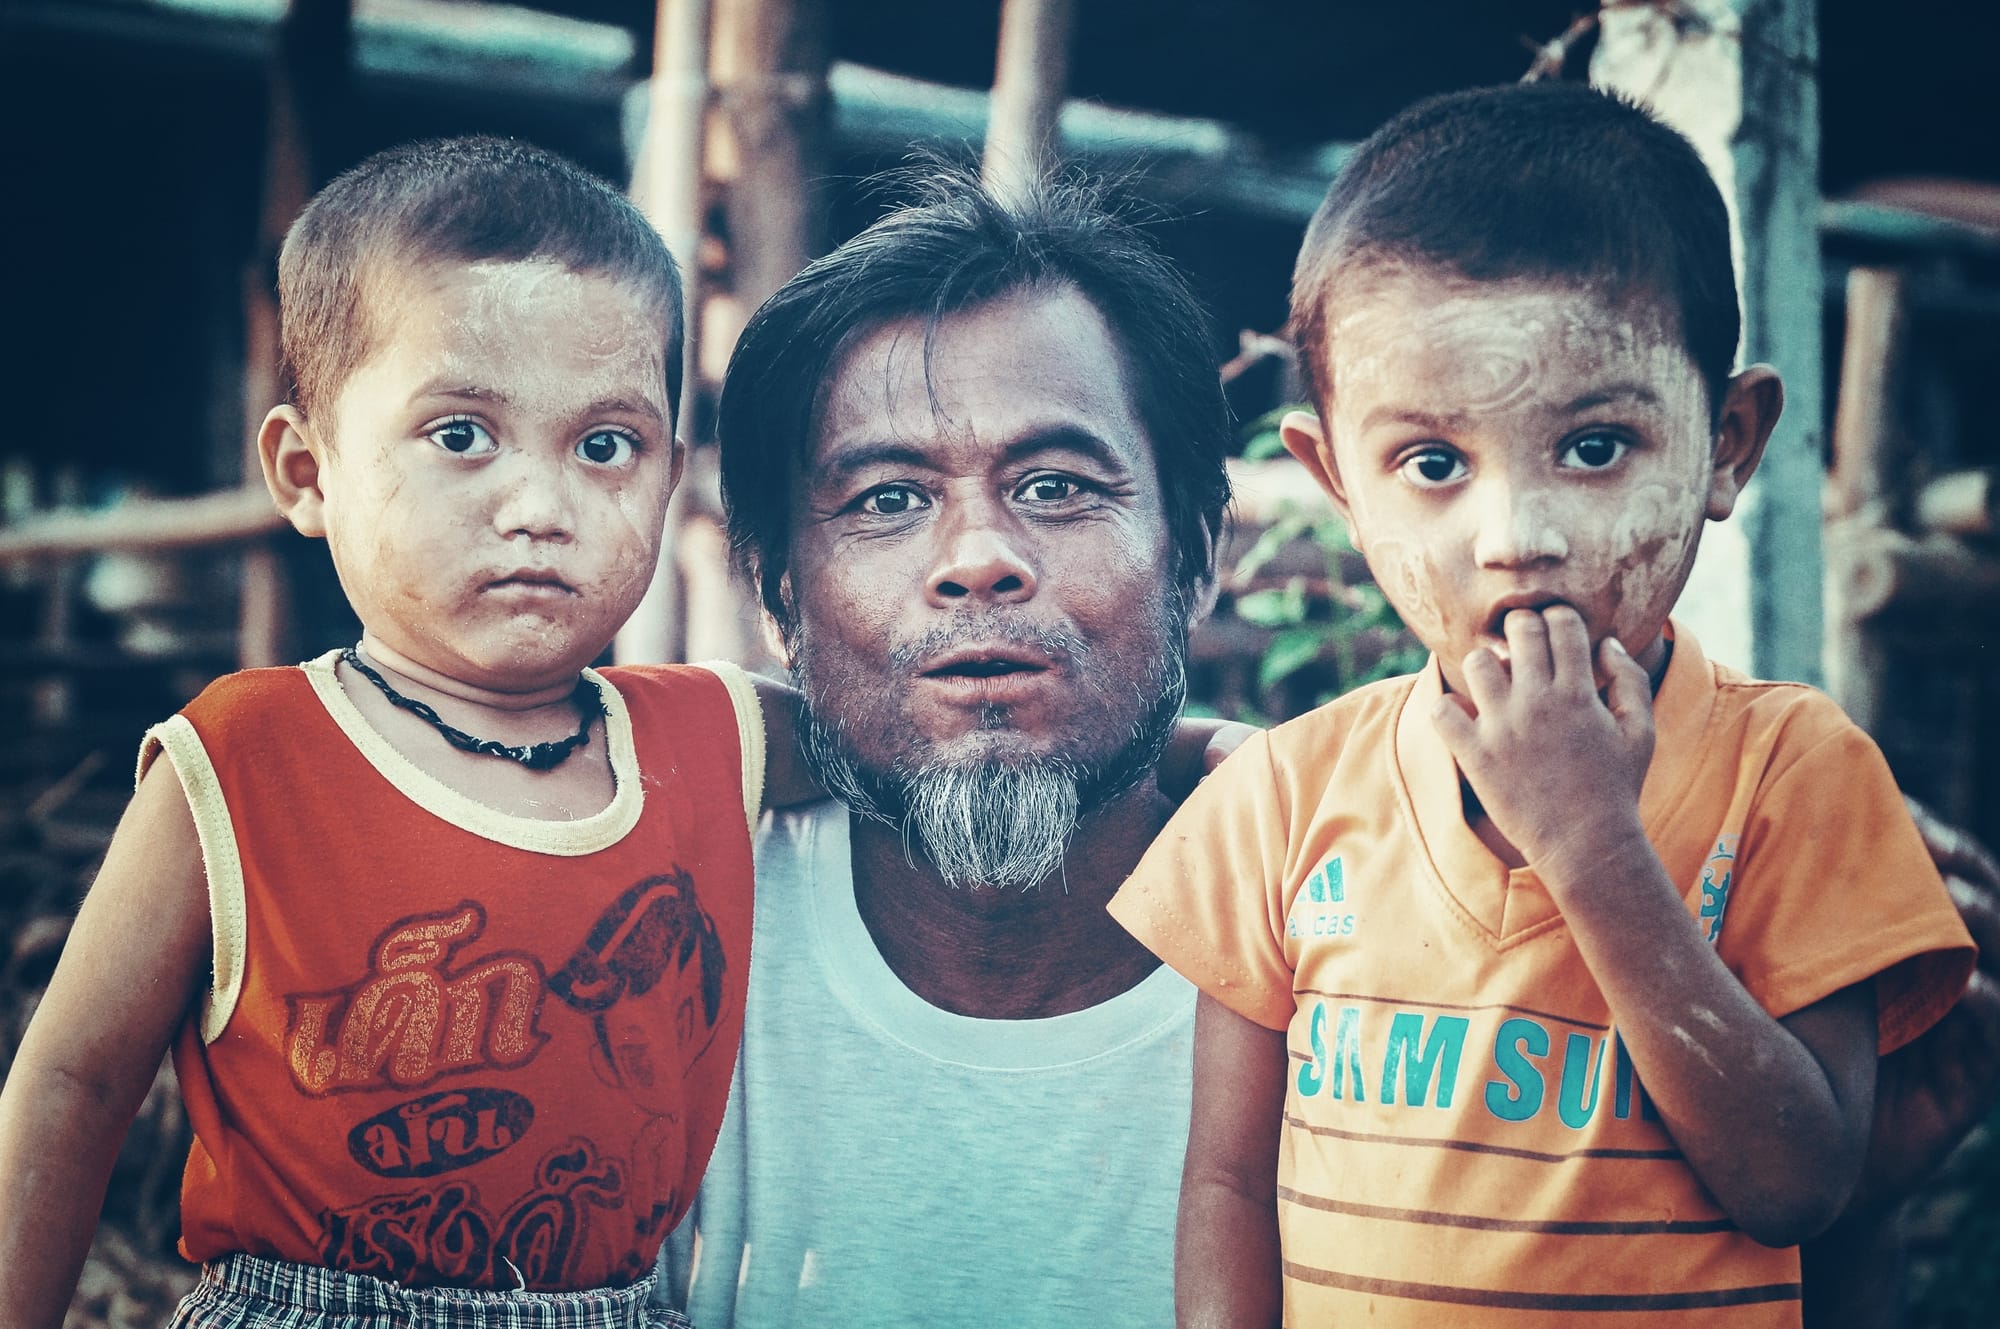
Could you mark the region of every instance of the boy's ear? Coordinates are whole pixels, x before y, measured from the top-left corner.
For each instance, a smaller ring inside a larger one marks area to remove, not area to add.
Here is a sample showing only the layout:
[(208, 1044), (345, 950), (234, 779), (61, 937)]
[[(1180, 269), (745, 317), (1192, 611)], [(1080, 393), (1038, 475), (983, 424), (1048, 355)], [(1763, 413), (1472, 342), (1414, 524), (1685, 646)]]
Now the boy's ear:
[(1281, 439), (1288, 452), (1302, 463), (1327, 494), (1334, 508), (1348, 529), (1350, 541), (1358, 552), (1362, 547), (1347, 501), (1330, 440), (1320, 418), (1311, 411), (1290, 411), (1281, 418), (1279, 430)]
[(683, 475), (688, 452), (686, 445), (677, 433), (670, 436), (671, 456), (670, 472), (667, 490), (669, 502), (677, 490)]
[(1784, 396), (1781, 378), (1771, 366), (1759, 364), (1744, 369), (1730, 378), (1718, 418), (1706, 512), (1707, 519), (1719, 521), (1727, 518), (1761, 460), (1769, 437), (1783, 410)]
[(323, 538), (326, 533), (321, 476), (323, 461), (321, 449), (306, 418), (292, 405), (281, 405), (269, 411), (258, 432), (258, 451), (266, 485), (280, 513), (303, 535)]

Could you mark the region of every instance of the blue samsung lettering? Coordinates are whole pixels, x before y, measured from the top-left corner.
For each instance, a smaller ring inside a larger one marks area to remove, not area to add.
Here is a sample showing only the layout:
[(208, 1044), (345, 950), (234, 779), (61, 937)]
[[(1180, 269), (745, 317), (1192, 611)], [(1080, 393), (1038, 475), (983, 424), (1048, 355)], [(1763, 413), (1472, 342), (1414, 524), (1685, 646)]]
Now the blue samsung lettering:
[(1500, 1120), (1523, 1121), (1533, 1117), (1541, 1108), (1546, 1090), (1540, 1069), (1527, 1058), (1545, 1056), (1550, 1046), (1549, 1034), (1540, 1024), (1526, 1018), (1514, 1017), (1503, 1022), (1496, 1035), (1493, 1053), (1495, 1067), (1508, 1081), (1492, 1080), (1486, 1086), (1485, 1097), (1488, 1110)]

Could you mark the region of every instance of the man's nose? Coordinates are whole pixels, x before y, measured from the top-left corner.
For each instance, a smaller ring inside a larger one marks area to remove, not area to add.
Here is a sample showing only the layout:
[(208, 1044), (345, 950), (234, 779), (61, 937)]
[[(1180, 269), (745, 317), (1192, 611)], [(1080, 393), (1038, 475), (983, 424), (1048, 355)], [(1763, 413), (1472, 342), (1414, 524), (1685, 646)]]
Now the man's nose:
[(1482, 508), (1474, 549), (1475, 562), (1482, 568), (1520, 568), (1558, 562), (1568, 557), (1569, 545), (1557, 508), (1547, 495), (1533, 488), (1497, 488)]
[(524, 536), (540, 540), (569, 541), (575, 534), (575, 480), (567, 467), (516, 454), (495, 470), (493, 478), (497, 489), (493, 511), (493, 524), (502, 537)]
[(1024, 532), (991, 504), (950, 504), (938, 525), (942, 543), (928, 579), (927, 590), (932, 602), (939, 605), (956, 605), (968, 600), (1013, 603), (1033, 597), (1037, 581), (1033, 563), (1025, 546)]

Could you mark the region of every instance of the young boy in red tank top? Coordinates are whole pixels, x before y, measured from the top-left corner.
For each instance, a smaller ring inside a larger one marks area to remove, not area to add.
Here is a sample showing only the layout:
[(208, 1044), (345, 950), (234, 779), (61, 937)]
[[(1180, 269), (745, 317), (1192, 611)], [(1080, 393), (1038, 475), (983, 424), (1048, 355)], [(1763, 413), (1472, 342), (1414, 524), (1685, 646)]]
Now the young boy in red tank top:
[[(645, 1305), (656, 1248), (692, 1199), (721, 1119), (741, 1023), (751, 909), (750, 830), (766, 787), (763, 711), (750, 679), (730, 666), (590, 670), (651, 581), (681, 456), (674, 433), (683, 325), (675, 264), (645, 219), (617, 192), (547, 153), (499, 140), (457, 140), (389, 150), (327, 186), (290, 231), (279, 266), (289, 400), (267, 416), (258, 441), (269, 490), (299, 531), (325, 540), (363, 630), (358, 646), (294, 667), (223, 678), (147, 738), (138, 786), (0, 1100), (0, 1324), (59, 1325), (90, 1240), (116, 1147), (170, 1042), (196, 1137), (183, 1186), (183, 1249), (206, 1268), (176, 1323), (411, 1324), (620, 1325), (678, 1321)], [(790, 710), (771, 688), (771, 798), (791, 802), (811, 790), (793, 771)]]

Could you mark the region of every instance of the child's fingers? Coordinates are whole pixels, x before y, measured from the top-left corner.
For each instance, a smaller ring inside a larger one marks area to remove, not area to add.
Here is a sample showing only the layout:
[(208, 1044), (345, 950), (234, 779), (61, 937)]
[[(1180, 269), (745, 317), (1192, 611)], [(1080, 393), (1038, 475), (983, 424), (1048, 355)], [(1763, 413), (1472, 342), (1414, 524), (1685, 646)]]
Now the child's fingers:
[(1620, 732), (1634, 738), (1640, 730), (1651, 731), (1651, 683), (1645, 671), (1615, 638), (1606, 638), (1599, 649), (1600, 666), (1608, 681), (1604, 700)]
[(1595, 692), (1589, 632), (1582, 615), (1569, 605), (1553, 605), (1544, 612), (1553, 681), (1557, 687), (1573, 687), (1583, 691)]
[[(1447, 693), (1432, 704), (1432, 719), (1442, 740), (1461, 766), (1465, 765), (1465, 757), (1473, 750), (1476, 740), (1475, 722), (1476, 712), (1474, 704), (1465, 697)], [(1475, 654), (1487, 654), (1482, 650)]]
[(1538, 691), (1546, 688), (1552, 677), (1549, 631), (1541, 613), (1527, 609), (1515, 609), (1504, 615), (1502, 629), (1508, 645), (1510, 672), (1515, 683)]
[(1506, 695), (1509, 684), (1510, 666), (1503, 663), (1491, 649), (1480, 647), (1468, 652), (1461, 662), (1461, 673), (1465, 683), (1472, 716), (1496, 708)]

